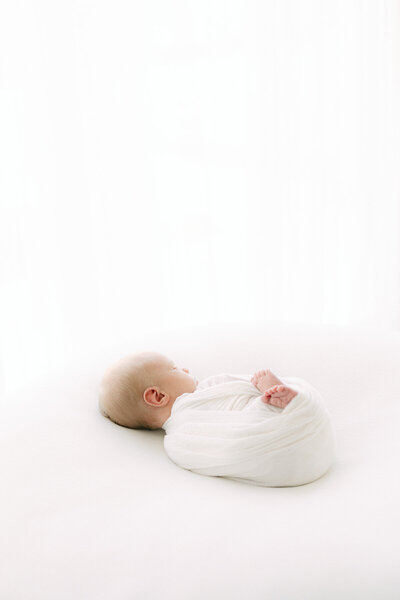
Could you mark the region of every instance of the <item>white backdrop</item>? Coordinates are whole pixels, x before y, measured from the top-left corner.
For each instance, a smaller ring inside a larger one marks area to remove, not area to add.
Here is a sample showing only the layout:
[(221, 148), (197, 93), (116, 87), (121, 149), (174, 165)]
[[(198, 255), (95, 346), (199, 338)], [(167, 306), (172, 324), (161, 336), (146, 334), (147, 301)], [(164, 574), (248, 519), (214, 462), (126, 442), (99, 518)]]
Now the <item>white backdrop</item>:
[(1, 146), (1, 389), (15, 389), (75, 361), (82, 361), (118, 340), (134, 340), (137, 333), (214, 322), (260, 320), (400, 329), (400, 205), (399, 194), (400, 130), (400, 2), (395, 0), (228, 0), (149, 0), (145, 2), (94, 0), (63, 2), (51, 0), (4, 0), (0, 22), (1, 80), (0, 108)]

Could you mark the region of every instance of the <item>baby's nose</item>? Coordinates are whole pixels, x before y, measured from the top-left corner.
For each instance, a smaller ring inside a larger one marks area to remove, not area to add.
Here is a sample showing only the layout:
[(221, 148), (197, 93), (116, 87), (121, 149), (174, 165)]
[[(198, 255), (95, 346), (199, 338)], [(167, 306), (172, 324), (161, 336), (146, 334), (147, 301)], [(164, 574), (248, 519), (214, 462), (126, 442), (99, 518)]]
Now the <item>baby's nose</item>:
[(184, 371), (187, 373), (189, 373), (189, 370), (185, 368), (183, 368), (183, 372)]

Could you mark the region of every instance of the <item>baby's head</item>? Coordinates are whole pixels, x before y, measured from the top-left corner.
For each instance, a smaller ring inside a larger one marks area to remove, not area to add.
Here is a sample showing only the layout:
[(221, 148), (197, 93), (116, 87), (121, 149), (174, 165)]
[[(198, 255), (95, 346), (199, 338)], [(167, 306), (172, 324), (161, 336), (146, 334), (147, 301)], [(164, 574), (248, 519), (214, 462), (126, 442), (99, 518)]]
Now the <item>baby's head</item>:
[(169, 417), (176, 398), (182, 394), (195, 392), (198, 381), (190, 375), (188, 369), (180, 369), (174, 362), (162, 354), (150, 352), (144, 352), (124, 358), (109, 369), (102, 379), (99, 401), (99, 407), (102, 414), (117, 424), (134, 429), (159, 429)]

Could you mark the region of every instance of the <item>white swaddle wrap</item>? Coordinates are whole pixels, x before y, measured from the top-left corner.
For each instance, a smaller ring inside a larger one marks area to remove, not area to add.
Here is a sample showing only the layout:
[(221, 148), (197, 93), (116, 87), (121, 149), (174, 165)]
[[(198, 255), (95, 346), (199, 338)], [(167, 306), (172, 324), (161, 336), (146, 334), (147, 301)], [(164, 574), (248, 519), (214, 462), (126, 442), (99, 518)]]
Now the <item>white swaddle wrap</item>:
[(171, 415), (162, 426), (165, 431), (164, 447), (169, 458), (180, 467), (205, 475), (220, 476), (257, 485), (274, 487), (302, 485), (313, 481), (325, 474), (333, 462), (335, 442), (330, 417), (317, 390), (304, 380), (296, 377), (280, 377), (282, 382), (298, 392), (295, 398), (283, 409), (271, 406), (262, 402), (259, 390), (252, 384), (250, 375), (235, 375), (226, 373), (202, 380), (194, 393), (185, 393), (177, 398), (172, 408)]

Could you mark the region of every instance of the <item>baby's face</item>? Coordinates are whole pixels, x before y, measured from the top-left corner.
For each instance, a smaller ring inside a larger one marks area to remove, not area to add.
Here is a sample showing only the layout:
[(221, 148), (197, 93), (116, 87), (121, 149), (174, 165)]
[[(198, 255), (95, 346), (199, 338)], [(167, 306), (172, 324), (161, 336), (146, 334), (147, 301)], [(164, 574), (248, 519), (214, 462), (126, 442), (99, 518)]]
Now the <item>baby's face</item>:
[(160, 387), (174, 400), (179, 396), (185, 393), (190, 393), (194, 392), (198, 384), (198, 380), (190, 375), (188, 368), (182, 368), (172, 360), (165, 357), (160, 366), (159, 372), (161, 379)]

